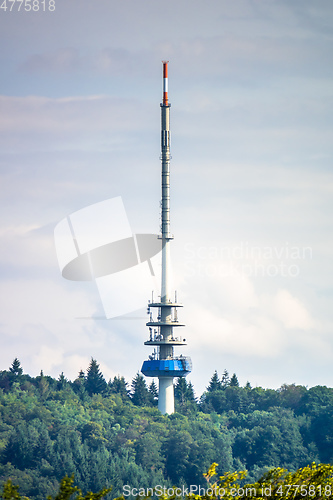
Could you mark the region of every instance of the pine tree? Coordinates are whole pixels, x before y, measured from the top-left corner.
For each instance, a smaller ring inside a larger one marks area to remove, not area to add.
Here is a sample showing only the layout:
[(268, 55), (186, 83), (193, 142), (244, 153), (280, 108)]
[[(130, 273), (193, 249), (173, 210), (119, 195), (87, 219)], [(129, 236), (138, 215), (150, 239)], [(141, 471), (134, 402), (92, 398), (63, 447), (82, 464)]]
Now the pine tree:
[(182, 413), (189, 411), (187, 410), (192, 410), (196, 408), (196, 400), (192, 383), (190, 382), (187, 383), (185, 378), (181, 377), (180, 379), (179, 377), (175, 386), (175, 393), (176, 409), (179, 405), (180, 408), (179, 411)]
[(128, 384), (123, 376), (115, 376), (112, 382), (111, 379), (108, 385), (111, 389), (111, 393), (119, 394), (122, 398), (128, 398), (129, 392), (128, 388)]
[(37, 385), (41, 400), (45, 400), (47, 397), (49, 393), (49, 383), (44, 375), (42, 370), (41, 369), (40, 376), (36, 378), (38, 381), (38, 385)]
[(107, 388), (107, 384), (105, 380), (103, 375), (100, 370), (99, 365), (95, 359), (91, 358), (91, 361), (87, 371), (87, 374), (85, 382), (85, 386), (87, 391), (90, 396), (93, 394), (99, 394), (104, 392)]
[(63, 390), (68, 382), (67, 378), (65, 377), (63, 372), (61, 372), (61, 374), (59, 376), (57, 386), (58, 390)]
[(222, 389), (224, 389), (229, 386), (230, 383), (230, 379), (228, 371), (225, 369), (223, 373), (221, 381)]
[(194, 387), (192, 383), (190, 382), (188, 382), (187, 387), (187, 398), (188, 402), (195, 404), (197, 403), (197, 399), (195, 396)]
[(21, 362), (17, 359), (19, 358), (15, 358), (12, 363), (11, 368), (10, 366), (9, 370), (12, 374), (17, 375), (19, 376), (23, 374), (23, 370), (20, 363)]
[(158, 389), (154, 380), (152, 380), (151, 384), (149, 386), (149, 393), (151, 394), (153, 402), (156, 403), (157, 403), (158, 399)]
[(72, 386), (74, 390), (79, 396), (81, 400), (85, 400), (88, 398), (88, 394), (85, 387), (86, 383), (86, 379), (84, 371), (81, 369), (77, 377), (72, 384)]
[(144, 377), (138, 373), (132, 381), (131, 385), (132, 389), (131, 398), (133, 403), (138, 406), (145, 406), (150, 404), (151, 400), (150, 394), (147, 387)]
[(179, 403), (182, 406), (184, 406), (187, 400), (187, 384), (185, 378), (181, 377), (179, 379), (178, 377), (175, 387), (175, 398)]
[(229, 386), (238, 387), (239, 387), (239, 382), (237, 377), (235, 373), (234, 373), (231, 378), (230, 381)]
[(207, 386), (207, 391), (210, 392), (223, 389), (222, 388), (222, 384), (220, 380), (219, 379), (216, 369), (211, 379), (208, 388)]

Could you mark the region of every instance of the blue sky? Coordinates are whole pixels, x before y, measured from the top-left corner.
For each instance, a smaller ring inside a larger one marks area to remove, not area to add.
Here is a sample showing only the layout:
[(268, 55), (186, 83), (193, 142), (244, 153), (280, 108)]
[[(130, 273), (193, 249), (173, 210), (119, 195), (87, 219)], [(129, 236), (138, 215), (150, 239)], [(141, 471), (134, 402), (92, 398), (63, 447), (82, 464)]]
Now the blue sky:
[(98, 320), (82, 318), (98, 316), (102, 306), (94, 284), (65, 281), (60, 275), (52, 232), (59, 221), (76, 210), (121, 195), (134, 233), (156, 233), (159, 227), (160, 169), (159, 152), (162, 59), (169, 60), (169, 95), (171, 103), (172, 163), (172, 261), (179, 299), (185, 304), (180, 313), (194, 366), (190, 377), (199, 395), (204, 390), (214, 370), (236, 372), (241, 383), (278, 388), (284, 383), (333, 385), (331, 363), (333, 351), (332, 319), (332, 167), (333, 87), (332, 42), (333, 6), (330, 0), (248, 0), (168, 1), (167, 6), (155, 0), (100, 0), (96, 2), (55, 0), (55, 12), (0, 11), (1, 68), (0, 85), (1, 262), (0, 367), (5, 370), (17, 356), (28, 374), (37, 375), (41, 371), (56, 377), (63, 371), (70, 380), (88, 366), (91, 355), (98, 360), (107, 379), (121, 373), (130, 381), (151, 351), (142, 344), (148, 338), (144, 310), (134, 313), (138, 319)]

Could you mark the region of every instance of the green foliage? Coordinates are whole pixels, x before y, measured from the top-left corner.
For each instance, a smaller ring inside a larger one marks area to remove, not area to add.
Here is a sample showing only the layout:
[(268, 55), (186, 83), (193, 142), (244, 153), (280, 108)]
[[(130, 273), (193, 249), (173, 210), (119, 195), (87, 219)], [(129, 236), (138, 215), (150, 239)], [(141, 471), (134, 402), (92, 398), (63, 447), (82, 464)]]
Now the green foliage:
[[(60, 484), (59, 491), (55, 497), (47, 496), (47, 500), (70, 500), (73, 494), (75, 494), (75, 500), (99, 500), (105, 497), (111, 490), (111, 488), (104, 488), (100, 491), (96, 493), (90, 492), (83, 496), (82, 495), (82, 491), (77, 486), (73, 486), (74, 481), (74, 477), (65, 476), (62, 480)], [(4, 500), (29, 500), (29, 497), (21, 497), (18, 492), (19, 487), (13, 485), (11, 480), (8, 480), (4, 485), (2, 494), (1, 494), (0, 498)]]
[(230, 383), (230, 379), (228, 371), (225, 369), (222, 376), (221, 380), (222, 388), (225, 389)]
[(143, 376), (139, 372), (135, 377), (132, 382), (132, 388), (131, 399), (133, 403), (137, 406), (144, 406), (148, 405), (153, 402), (153, 396), (149, 391), (147, 387), (146, 382)]
[(197, 404), (192, 383), (186, 381), (186, 379), (182, 377), (177, 379), (174, 390), (175, 400), (175, 407), (176, 411), (185, 415), (189, 415), (197, 412)]
[(65, 389), (68, 383), (68, 381), (64, 375), (64, 373), (62, 372), (59, 377), (57, 386), (58, 390), (62, 390)]
[(82, 492), (77, 486), (73, 486), (74, 480), (74, 476), (70, 477), (66, 476), (60, 483), (59, 493), (53, 499), (51, 496), (47, 497), (47, 500), (69, 500), (72, 495), (76, 493), (75, 500), (99, 500), (104, 497), (108, 493), (111, 491), (111, 488), (106, 489), (106, 488), (97, 493), (88, 492), (85, 496), (82, 496)]
[(86, 375), (82, 370), (73, 383), (62, 374), (57, 379), (42, 374), (33, 378), (20, 372), (18, 362), (13, 363), (10, 370), (0, 373), (0, 484), (11, 478), (3, 494), (15, 499), (20, 495), (41, 500), (61, 494), (68, 494), (65, 489), (76, 488), (72, 483), (62, 483), (62, 477), (74, 475), (78, 489), (72, 496), (96, 495), (89, 492), (112, 486), (114, 496), (121, 495), (123, 486), (128, 483), (133, 487), (158, 484), (204, 485), (206, 480), (201, 474), (215, 462), (220, 464), (215, 470), (231, 484), (245, 481), (232, 471), (247, 469), (247, 480), (255, 484), (264, 473), (277, 466), (293, 471), (313, 462), (333, 461), (333, 442), (331, 430), (333, 426), (333, 389), (318, 386), (310, 389), (292, 384), (283, 386), (278, 390), (265, 389), (247, 384), (241, 387), (235, 374), (230, 378), (226, 369), (221, 379), (214, 373), (201, 399), (197, 403), (192, 384), (181, 377), (175, 384), (176, 414), (163, 417), (156, 407), (157, 389), (153, 383), (147, 388), (145, 379), (138, 373), (133, 380), (129, 397), (128, 385), (124, 378), (119, 376), (106, 384), (97, 361), (92, 359)]
[[(207, 483), (205, 488), (201, 488), (200, 495), (191, 492), (186, 495), (186, 499), (203, 500), (213, 500), (218, 497), (227, 500), (256, 498), (260, 500), (278, 499), (282, 500), (312, 498), (318, 499), (325, 498), (333, 498), (333, 466), (326, 464), (312, 465), (301, 468), (294, 472), (290, 472), (282, 468), (273, 468), (257, 481), (253, 483), (244, 483), (248, 471), (228, 472), (220, 476), (217, 480), (212, 480), (217, 474), (218, 464), (214, 462), (210, 467), (207, 473), (203, 474)], [(54, 497), (48, 496), (46, 500), (70, 500), (75, 493), (75, 500), (100, 500), (111, 491), (111, 488), (104, 488), (96, 493), (88, 492), (83, 497), (81, 489), (73, 485), (75, 478), (66, 476), (60, 483), (59, 491)], [(18, 492), (18, 486), (14, 486), (9, 479), (5, 484), (0, 498), (4, 500), (29, 500), (29, 498), (20, 496)], [(163, 500), (172, 500), (176, 499), (175, 488), (170, 488), (171, 494), (162, 495)], [(143, 500), (147, 500), (152, 497), (139, 495)]]
[(107, 389), (107, 384), (99, 368), (99, 365), (95, 359), (91, 358), (91, 361), (87, 371), (87, 375), (85, 381), (85, 387), (89, 395), (98, 394), (102, 393)]
[(124, 400), (128, 399), (129, 397), (128, 383), (126, 382), (124, 377), (120, 377), (120, 376), (117, 377), (115, 376), (112, 382), (110, 380), (109, 384), (110, 392), (114, 394), (119, 394), (122, 398)]
[(18, 358), (15, 358), (9, 370), (12, 374), (19, 376), (23, 374), (23, 370), (21, 366), (20, 361), (19, 362)]
[(154, 380), (153, 379), (149, 386), (149, 393), (151, 394), (152, 398), (153, 401), (155, 405), (158, 403), (158, 389), (156, 385)]
[(231, 378), (230, 381), (229, 386), (234, 387), (239, 387), (239, 382), (237, 377), (235, 373), (234, 373)]
[(294, 472), (289, 472), (285, 469), (279, 467), (272, 469), (257, 481), (253, 483), (245, 483), (246, 471), (227, 473), (221, 476), (213, 482), (212, 478), (217, 475), (216, 469), (218, 464), (213, 463), (207, 474), (204, 474), (208, 484), (206, 491), (202, 496), (196, 495), (191, 496), (197, 500), (209, 500), (216, 498), (217, 494), (225, 500), (240, 499), (251, 499), (256, 498), (260, 500), (280, 499), (284, 500), (291, 499), (300, 500), (306, 498), (314, 498), (316, 499), (333, 497), (333, 466), (324, 464), (313, 464), (299, 469)]
[(306, 463), (310, 459), (316, 457), (311, 457), (309, 452), (304, 445), (298, 422), (294, 417), (293, 411), (279, 408), (275, 408), (272, 412), (264, 412), (256, 411), (248, 415), (241, 415), (232, 419), (234, 425), (238, 431), (235, 437), (234, 447), (233, 445), (234, 456), (242, 460), (247, 469), (251, 469), (256, 465), (260, 467), (278, 464), (284, 467), (293, 468), (297, 468), (300, 463)]
[(0, 498), (2, 498), (5, 500), (20, 500), (22, 497), (19, 495), (18, 490), (19, 487), (17, 485), (13, 485), (11, 480), (9, 480), (4, 484), (3, 489), (3, 491)]
[(209, 387), (208, 385), (207, 390), (208, 392), (212, 392), (217, 391), (222, 389), (222, 384), (220, 380), (219, 379), (217, 371), (215, 371), (209, 383)]

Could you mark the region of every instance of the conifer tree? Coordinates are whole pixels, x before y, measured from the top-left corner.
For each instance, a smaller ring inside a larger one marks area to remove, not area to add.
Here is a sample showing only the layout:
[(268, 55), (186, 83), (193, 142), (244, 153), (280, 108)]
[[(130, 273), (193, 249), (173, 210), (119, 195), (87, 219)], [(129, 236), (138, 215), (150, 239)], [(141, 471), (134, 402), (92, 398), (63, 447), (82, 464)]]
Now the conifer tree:
[(74, 390), (79, 396), (81, 400), (84, 400), (88, 396), (85, 385), (86, 379), (84, 371), (81, 369), (77, 377), (72, 384), (72, 386)]
[(196, 404), (197, 403), (197, 399), (195, 396), (194, 387), (192, 383), (190, 382), (188, 382), (187, 387), (187, 398), (188, 402)]
[(231, 378), (230, 381), (229, 386), (238, 387), (239, 387), (239, 382), (237, 377), (235, 373), (234, 373)]
[(175, 397), (176, 401), (180, 406), (183, 410), (195, 407), (196, 405), (196, 400), (192, 383), (190, 382), (187, 383), (185, 377), (178, 378), (175, 387)]
[(179, 379), (178, 377), (175, 387), (175, 395), (176, 401), (177, 399), (181, 406), (184, 406), (187, 400), (187, 385), (186, 381), (184, 377), (180, 377)]
[(148, 405), (151, 401), (150, 394), (147, 387), (144, 377), (138, 373), (137, 374), (136, 376), (133, 380), (131, 386), (132, 390), (131, 394), (131, 398), (133, 403), (138, 406), (143, 406)]
[(37, 377), (38, 383), (38, 385), (37, 385), (40, 396), (42, 400), (45, 400), (47, 397), (49, 393), (49, 383), (43, 373), (43, 370), (41, 370), (40, 375), (41, 376)]
[(216, 369), (209, 383), (209, 387), (208, 385), (207, 390), (209, 392), (211, 392), (222, 389), (222, 384), (220, 380), (219, 379)]
[(223, 373), (221, 381), (222, 389), (224, 389), (229, 386), (230, 383), (230, 379), (228, 371), (225, 369)]
[(107, 388), (107, 384), (105, 380), (103, 375), (100, 370), (99, 365), (95, 359), (91, 358), (91, 361), (87, 371), (87, 374), (85, 382), (85, 386), (87, 391), (90, 396), (93, 394), (99, 394), (104, 392)]
[(58, 379), (57, 388), (60, 390), (64, 389), (65, 387), (68, 382), (67, 378), (65, 377), (63, 372), (61, 372)]
[(154, 403), (158, 401), (158, 389), (154, 380), (152, 380), (151, 384), (149, 386), (149, 392), (151, 395)]
[(20, 361), (17, 359), (19, 358), (15, 358), (12, 363), (11, 368), (10, 366), (9, 370), (11, 373), (19, 376), (23, 374), (23, 370), (21, 366)]
[(118, 394), (122, 397), (128, 397), (129, 393), (128, 387), (128, 383), (126, 382), (124, 377), (119, 375), (114, 377), (113, 381), (110, 380), (109, 384), (108, 384), (111, 389), (112, 394), (113, 393)]

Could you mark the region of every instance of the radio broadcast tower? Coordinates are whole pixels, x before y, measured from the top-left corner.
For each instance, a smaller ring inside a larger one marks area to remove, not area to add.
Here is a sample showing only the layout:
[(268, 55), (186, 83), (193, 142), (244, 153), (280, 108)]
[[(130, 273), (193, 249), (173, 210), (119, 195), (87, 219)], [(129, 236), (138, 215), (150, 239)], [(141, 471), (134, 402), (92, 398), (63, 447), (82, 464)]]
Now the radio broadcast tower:
[[(146, 377), (159, 377), (159, 388), (158, 407), (162, 414), (174, 414), (174, 391), (173, 378), (183, 377), (191, 372), (192, 365), (190, 357), (181, 356), (174, 357), (174, 346), (186, 346), (185, 340), (180, 337), (174, 337), (173, 328), (183, 326), (178, 320), (177, 308), (183, 306), (177, 302), (176, 292), (174, 301), (171, 300), (169, 279), (170, 269), (170, 243), (173, 238), (170, 231), (170, 105), (168, 101), (168, 61), (163, 61), (163, 101), (161, 105), (161, 147), (162, 181), (161, 222), (162, 258), (162, 272), (160, 301), (148, 301), (148, 312), (150, 319), (147, 324), (150, 332), (150, 339), (144, 343), (145, 345), (156, 346), (148, 361), (144, 361), (141, 371)], [(157, 318), (154, 318), (151, 309), (157, 313)]]

